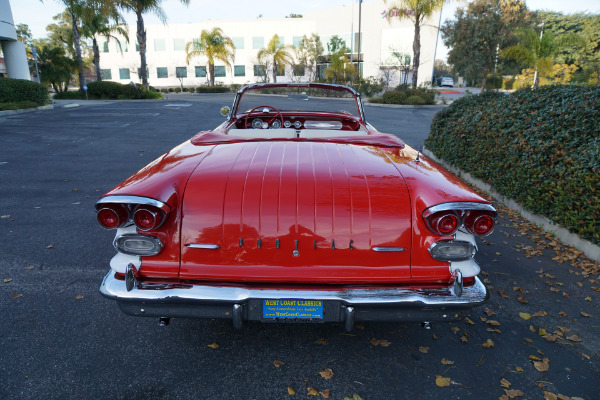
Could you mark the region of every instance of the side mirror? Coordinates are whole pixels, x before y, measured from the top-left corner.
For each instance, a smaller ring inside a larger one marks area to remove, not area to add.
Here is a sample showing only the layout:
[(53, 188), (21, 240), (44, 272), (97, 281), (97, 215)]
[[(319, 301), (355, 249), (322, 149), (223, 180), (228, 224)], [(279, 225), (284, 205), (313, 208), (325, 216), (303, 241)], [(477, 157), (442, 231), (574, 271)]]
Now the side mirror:
[(222, 106), (224, 107), (221, 107), (220, 112), (223, 116), (228, 116), (230, 112), (230, 107), (226, 106)]

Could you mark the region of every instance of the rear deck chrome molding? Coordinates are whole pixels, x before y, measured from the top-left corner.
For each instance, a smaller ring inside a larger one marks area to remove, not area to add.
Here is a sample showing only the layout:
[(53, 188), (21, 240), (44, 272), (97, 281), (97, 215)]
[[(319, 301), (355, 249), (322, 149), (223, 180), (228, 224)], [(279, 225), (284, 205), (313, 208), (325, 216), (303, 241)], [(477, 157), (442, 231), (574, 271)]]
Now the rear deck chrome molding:
[(186, 304), (190, 306), (199, 305), (205, 303), (224, 302), (234, 304), (240, 304), (251, 299), (298, 299), (332, 301), (339, 301), (346, 305), (358, 306), (362, 305), (411, 306), (420, 307), (424, 306), (443, 307), (472, 307), (483, 303), (488, 299), (489, 293), (484, 284), (476, 277), (473, 285), (464, 287), (460, 297), (455, 295), (452, 284), (446, 287), (431, 289), (375, 288), (352, 288), (332, 290), (282, 289), (254, 289), (241, 286), (195, 285), (169, 285), (159, 286), (138, 284), (128, 292), (125, 281), (116, 279), (112, 270), (108, 272), (101, 285), (100, 290), (104, 296), (118, 301), (145, 302), (151, 303), (174, 302)]
[(220, 247), (220, 246), (216, 244), (202, 243), (195, 243), (191, 244), (186, 244), (185, 247), (199, 249), (212, 249), (212, 250), (221, 248)]
[(407, 249), (406, 248), (398, 247), (387, 247), (377, 246), (379, 247), (374, 247), (371, 249), (377, 252), (400, 252), (407, 251)]
[(433, 214), (440, 211), (445, 211), (468, 210), (477, 210), (488, 211), (496, 213), (496, 209), (490, 204), (474, 202), (449, 202), (440, 204), (430, 207), (425, 210)]
[(125, 195), (108, 195), (98, 200), (96, 204), (96, 208), (99, 208), (99, 205), (109, 203), (132, 204), (153, 206), (167, 211), (171, 208), (166, 204), (158, 200), (146, 197), (139, 196)]

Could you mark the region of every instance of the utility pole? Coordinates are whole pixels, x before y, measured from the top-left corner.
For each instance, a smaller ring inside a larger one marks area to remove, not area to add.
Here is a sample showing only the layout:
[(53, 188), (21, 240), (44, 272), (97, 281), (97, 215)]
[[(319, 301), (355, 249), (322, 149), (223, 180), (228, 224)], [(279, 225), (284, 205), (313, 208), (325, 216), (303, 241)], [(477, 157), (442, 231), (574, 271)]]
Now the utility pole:
[(358, 70), (358, 74), (360, 80), (362, 76), (362, 75), (360, 67), (361, 59), (361, 44), (362, 40), (361, 35), (361, 16), (362, 4), (362, 0), (358, 0), (359, 2), (359, 18), (358, 25), (359, 23), (358, 34), (358, 57), (357, 55), (358, 60), (357, 64)]

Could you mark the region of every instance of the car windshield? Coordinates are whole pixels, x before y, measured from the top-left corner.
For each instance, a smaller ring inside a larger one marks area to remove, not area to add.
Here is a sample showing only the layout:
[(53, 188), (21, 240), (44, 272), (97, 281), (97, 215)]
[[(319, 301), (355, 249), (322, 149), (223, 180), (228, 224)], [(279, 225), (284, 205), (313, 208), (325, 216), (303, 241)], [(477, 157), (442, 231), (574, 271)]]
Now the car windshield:
[(288, 111), (322, 112), (332, 112), (355, 116), (361, 116), (355, 95), (351, 89), (342, 86), (313, 84), (257, 85), (250, 85), (243, 91), (238, 101), (236, 114), (242, 114), (260, 106), (271, 106), (282, 112)]

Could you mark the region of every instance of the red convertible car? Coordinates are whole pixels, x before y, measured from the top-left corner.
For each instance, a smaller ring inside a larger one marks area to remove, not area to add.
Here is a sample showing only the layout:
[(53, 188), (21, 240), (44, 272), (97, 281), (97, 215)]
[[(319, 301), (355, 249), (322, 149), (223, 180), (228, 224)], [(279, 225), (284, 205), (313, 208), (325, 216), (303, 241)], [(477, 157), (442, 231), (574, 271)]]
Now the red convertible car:
[(103, 228), (116, 230), (114, 244), (117, 252), (101, 285), (101, 294), (115, 301), (127, 315), (157, 317), (163, 326), (173, 317), (226, 318), (238, 329), (247, 321), (280, 322), (341, 322), (350, 331), (357, 321), (416, 321), (424, 323), (455, 320), (487, 300), (490, 293), (477, 276), (481, 270), (474, 259), (477, 248), (474, 236), (485, 236), (493, 230), (497, 212), (491, 204), (456, 178), (393, 135), (381, 133), (367, 123), (359, 93), (347, 86), (308, 83), (304, 84), (253, 84), (240, 89), (231, 108), (221, 109), (228, 119), (214, 130), (202, 132), (163, 155), (105, 194), (96, 204), (98, 222)]

